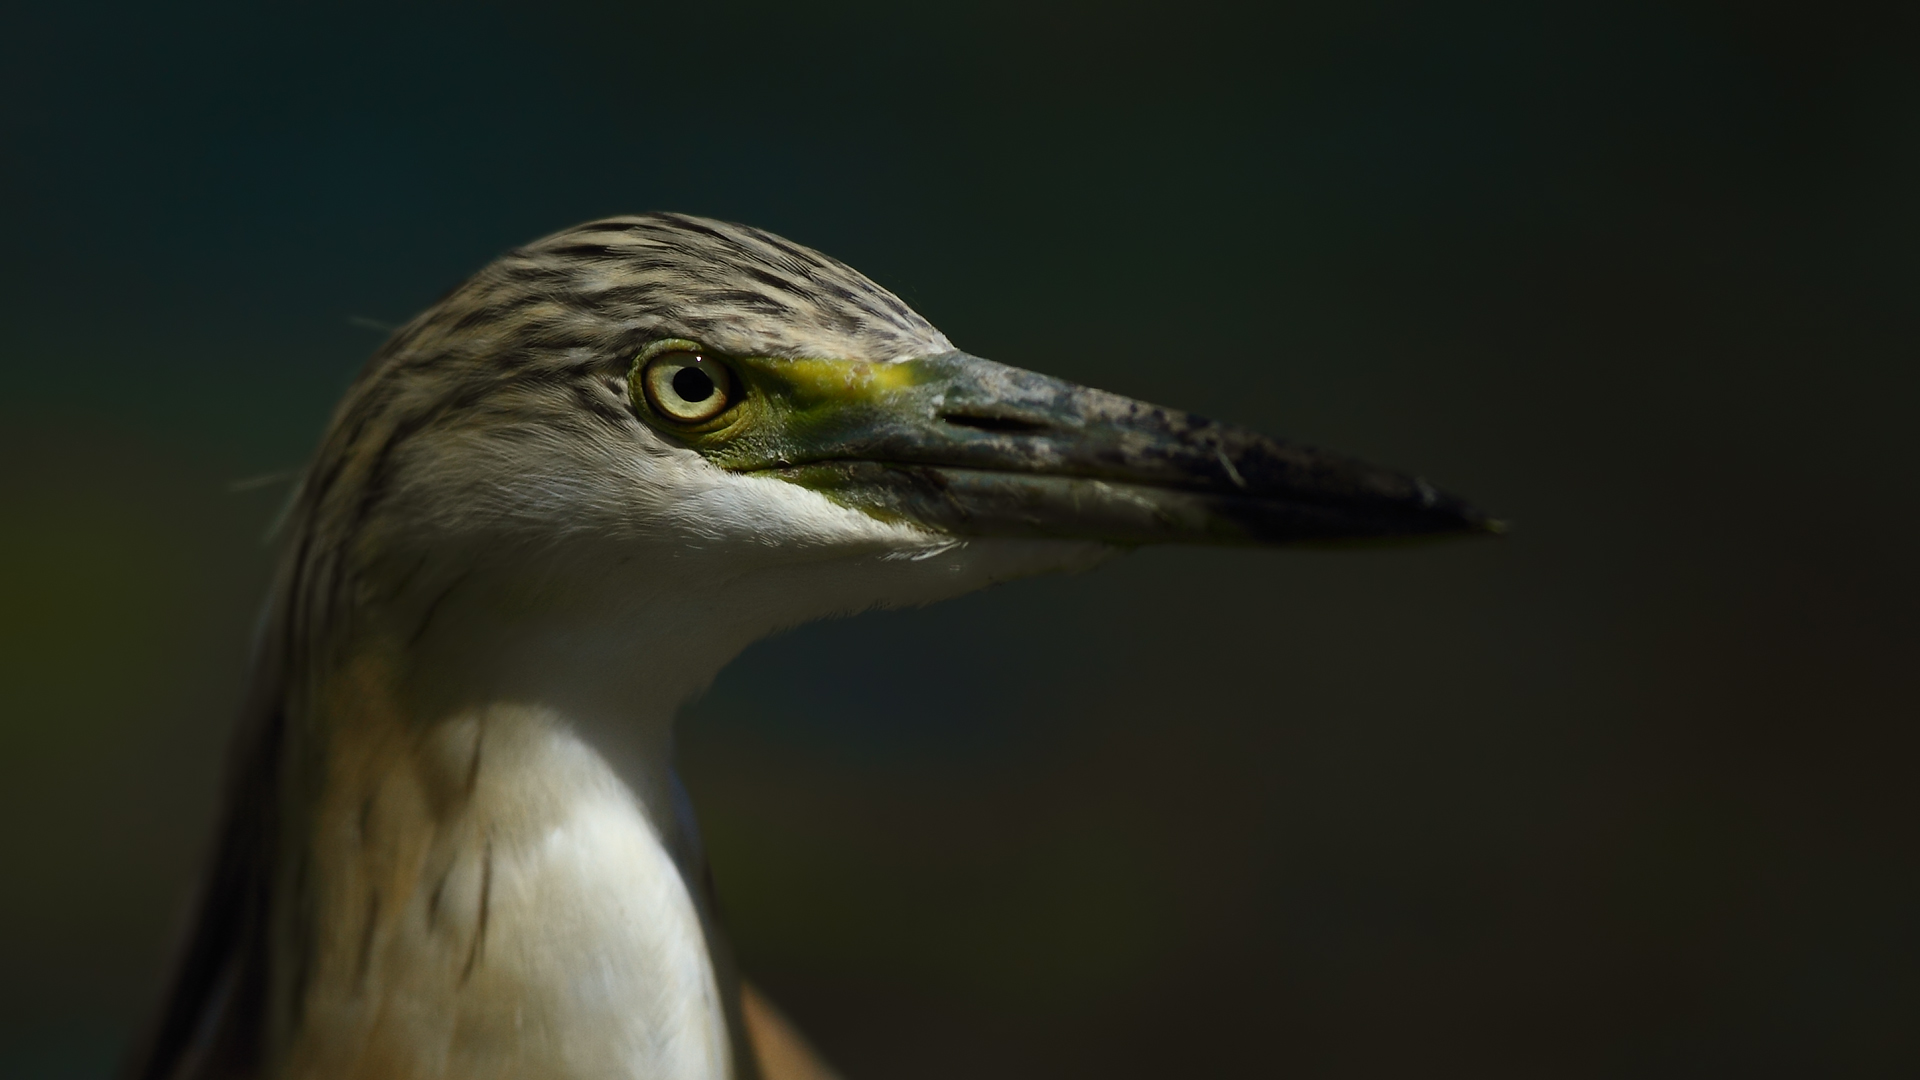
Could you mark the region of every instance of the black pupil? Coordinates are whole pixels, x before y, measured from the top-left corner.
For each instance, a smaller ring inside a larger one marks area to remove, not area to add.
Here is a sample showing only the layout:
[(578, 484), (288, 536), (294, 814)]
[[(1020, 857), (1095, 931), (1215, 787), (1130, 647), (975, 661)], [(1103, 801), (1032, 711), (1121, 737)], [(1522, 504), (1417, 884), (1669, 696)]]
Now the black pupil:
[(716, 390), (715, 383), (707, 373), (692, 365), (680, 369), (674, 374), (671, 381), (674, 391), (684, 400), (690, 403), (703, 402), (712, 397)]

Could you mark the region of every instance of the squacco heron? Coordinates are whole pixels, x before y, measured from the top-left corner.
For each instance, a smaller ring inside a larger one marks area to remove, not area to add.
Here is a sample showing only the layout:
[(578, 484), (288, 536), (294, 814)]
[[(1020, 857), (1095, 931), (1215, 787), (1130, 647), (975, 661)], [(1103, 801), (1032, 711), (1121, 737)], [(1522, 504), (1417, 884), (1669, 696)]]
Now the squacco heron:
[(1244, 544), (1492, 531), (1493, 521), (1418, 478), (968, 355), (901, 301), (846, 265), (761, 230), (684, 215), (652, 214), (593, 221), (504, 255), (391, 336), (351, 386), (295, 494), (266, 613), (207, 884), (167, 999), (135, 1068), (140, 1078), (784, 1080), (830, 1074), (738, 974), (713, 917), (698, 835), (670, 759), (673, 715), (747, 644), (779, 627), (874, 607), (919, 605), (1025, 575), (1083, 568), (1145, 543)]

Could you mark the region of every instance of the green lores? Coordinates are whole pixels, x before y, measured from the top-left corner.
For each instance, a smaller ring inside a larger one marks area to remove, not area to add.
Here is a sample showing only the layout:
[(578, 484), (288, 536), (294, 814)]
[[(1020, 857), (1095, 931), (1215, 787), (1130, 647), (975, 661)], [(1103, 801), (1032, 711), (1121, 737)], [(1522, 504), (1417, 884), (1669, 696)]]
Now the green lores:
[(1075, 538), (1125, 544), (1168, 542), (1251, 544), (1499, 531), (1497, 522), (1421, 480), (1336, 455), (960, 353), (885, 363), (828, 359), (723, 358), (689, 341), (660, 342), (637, 357), (630, 382), (635, 406), (654, 426), (727, 470), (783, 479), (885, 520), (904, 520), (953, 535)]

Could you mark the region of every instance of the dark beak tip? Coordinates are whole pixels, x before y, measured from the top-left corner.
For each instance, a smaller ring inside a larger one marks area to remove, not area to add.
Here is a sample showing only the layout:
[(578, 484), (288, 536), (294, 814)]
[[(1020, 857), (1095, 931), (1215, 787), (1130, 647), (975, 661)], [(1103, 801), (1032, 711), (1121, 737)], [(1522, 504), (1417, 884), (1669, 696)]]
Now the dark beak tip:
[(1440, 531), (1460, 532), (1476, 534), (1505, 535), (1511, 526), (1508, 520), (1490, 515), (1471, 503), (1453, 496), (1446, 496), (1440, 504), (1430, 508), (1431, 519)]
[(1404, 526), (1416, 533), (1490, 535), (1503, 535), (1509, 530), (1509, 521), (1488, 514), (1466, 500), (1436, 487), (1419, 478), (1414, 478), (1412, 498), (1404, 494), (1391, 500), (1402, 508)]
[(1477, 536), (1503, 537), (1508, 534), (1512, 526), (1509, 520), (1489, 515), (1470, 505), (1456, 505), (1448, 516), (1452, 519), (1450, 525), (1441, 527), (1438, 531)]

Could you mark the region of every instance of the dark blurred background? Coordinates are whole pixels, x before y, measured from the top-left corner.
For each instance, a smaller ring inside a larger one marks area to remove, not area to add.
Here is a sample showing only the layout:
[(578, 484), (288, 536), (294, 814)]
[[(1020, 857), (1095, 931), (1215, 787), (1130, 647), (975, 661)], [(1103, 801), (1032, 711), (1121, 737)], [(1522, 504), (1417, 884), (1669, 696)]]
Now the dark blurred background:
[(1149, 551), (1084, 576), (1022, 583), (930, 609), (807, 627), (753, 647), (686, 716), (683, 755), (744, 963), (852, 1078), (1911, 1075), (1918, 1071), (1920, 592), (1918, 24), (1885, 10), (1705, 3), (1182, 5), (604, 5), (550, 2), (517, 10), (473, 5), (16, 5), (0, 30), (0, 203), (5, 213), (0, 473), (0, 1075), (105, 1077), (152, 998), (208, 835), (217, 769), (272, 551), (261, 539), (340, 391), (384, 334), (504, 248), (597, 214), (671, 208), (758, 224), (847, 260), (898, 291), (969, 351), (1414, 468), (1518, 523), (1505, 541), (1363, 551)]

